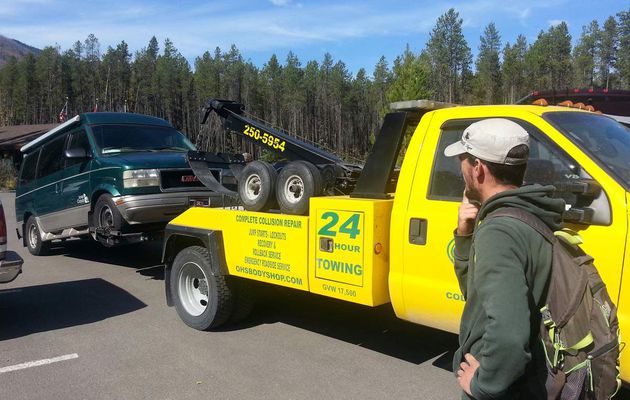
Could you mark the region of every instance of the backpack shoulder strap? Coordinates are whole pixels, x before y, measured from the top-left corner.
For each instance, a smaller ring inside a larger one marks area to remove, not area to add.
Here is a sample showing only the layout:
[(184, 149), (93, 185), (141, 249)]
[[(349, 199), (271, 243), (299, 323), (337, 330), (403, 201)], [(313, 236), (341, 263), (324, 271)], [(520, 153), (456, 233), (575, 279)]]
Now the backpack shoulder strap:
[(541, 219), (530, 212), (520, 208), (514, 207), (504, 207), (496, 210), (487, 215), (485, 219), (500, 217), (510, 217), (521, 221), (527, 224), (545, 238), (549, 242), (553, 244), (556, 239), (554, 233)]

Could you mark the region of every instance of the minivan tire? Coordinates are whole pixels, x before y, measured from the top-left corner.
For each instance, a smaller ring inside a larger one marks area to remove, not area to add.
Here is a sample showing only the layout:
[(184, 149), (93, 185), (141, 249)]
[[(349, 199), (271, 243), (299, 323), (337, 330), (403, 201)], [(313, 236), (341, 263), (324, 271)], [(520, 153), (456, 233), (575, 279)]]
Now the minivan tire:
[(175, 258), (172, 265), (170, 280), (171, 290), (173, 302), (178, 315), (186, 325), (198, 330), (208, 330), (215, 329), (224, 324), (233, 314), (235, 297), (234, 282), (229, 281), (229, 277), (215, 273), (211, 265), (210, 255), (205, 247), (197, 246), (190, 246), (180, 251)]
[[(125, 222), (114, 202), (111, 195), (109, 193), (101, 195), (97, 200), (92, 216), (93, 220), (92, 222), (95, 229), (103, 228), (117, 231), (121, 231)], [(107, 247), (111, 247), (113, 243), (109, 243), (105, 240), (100, 240), (98, 241)]]
[(39, 227), (34, 216), (30, 216), (27, 221), (24, 234), (27, 247), (29, 251), (32, 255), (40, 256), (45, 255), (49, 252), (50, 246), (50, 242), (42, 240), (40, 232)]

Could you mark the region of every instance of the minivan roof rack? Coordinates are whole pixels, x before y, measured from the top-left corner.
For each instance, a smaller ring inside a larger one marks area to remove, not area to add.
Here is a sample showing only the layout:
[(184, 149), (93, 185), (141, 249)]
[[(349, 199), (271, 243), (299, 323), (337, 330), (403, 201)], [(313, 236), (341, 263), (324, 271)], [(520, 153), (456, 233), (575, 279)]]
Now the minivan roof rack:
[(47, 132), (41, 136), (21, 147), (20, 151), (25, 153), (29, 149), (33, 147), (37, 144), (45, 140), (61, 130), (72, 125), (80, 120), (80, 114), (74, 117)]

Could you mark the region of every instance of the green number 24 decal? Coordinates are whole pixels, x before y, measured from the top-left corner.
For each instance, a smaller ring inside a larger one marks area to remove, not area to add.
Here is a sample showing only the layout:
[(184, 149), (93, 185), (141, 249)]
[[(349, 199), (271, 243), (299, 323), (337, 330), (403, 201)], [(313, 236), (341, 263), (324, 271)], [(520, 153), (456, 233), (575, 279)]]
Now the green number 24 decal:
[[(335, 212), (329, 211), (322, 214), (321, 220), (330, 220), (318, 232), (319, 235), (330, 236), (336, 236), (337, 232), (335, 228), (339, 221), (339, 215)], [(346, 221), (342, 223), (338, 230), (339, 233), (348, 234), (353, 239), (357, 237), (360, 233), (359, 226), (360, 214), (352, 214)]]

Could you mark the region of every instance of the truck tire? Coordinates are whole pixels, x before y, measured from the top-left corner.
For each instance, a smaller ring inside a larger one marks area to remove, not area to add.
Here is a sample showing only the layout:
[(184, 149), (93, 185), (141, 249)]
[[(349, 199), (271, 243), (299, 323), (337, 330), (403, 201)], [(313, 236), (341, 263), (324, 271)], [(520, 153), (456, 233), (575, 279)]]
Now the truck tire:
[(226, 322), (232, 314), (234, 303), (234, 294), (233, 285), (228, 281), (228, 277), (215, 274), (212, 269), (210, 256), (206, 248), (199, 246), (192, 246), (182, 249), (175, 258), (171, 270), (171, 292), (174, 305), (179, 316), (186, 325), (198, 330), (208, 330), (217, 328)]
[(320, 173), (322, 177), (322, 192), (331, 192), (331, 194), (334, 194), (334, 189), (336, 185), (336, 181), (339, 177), (343, 176), (344, 172), (342, 168), (338, 165), (334, 164), (330, 164), (325, 166), (324, 166)]
[(311, 197), (320, 195), (322, 190), (322, 180), (320, 172), (311, 162), (301, 161), (291, 161), (282, 169), (278, 175), (278, 180), (276, 186), (276, 196), (280, 209), (283, 213), (295, 215), (303, 215), (308, 213), (309, 205), (309, 201)]
[(277, 173), (271, 164), (266, 162), (257, 160), (247, 164), (239, 174), (238, 187), (238, 192), (245, 209), (249, 211), (263, 211), (275, 207), (275, 200), (274, 196)]
[(235, 294), (233, 311), (229, 319), (230, 324), (239, 322), (247, 318), (251, 313), (256, 302), (258, 291), (255, 283), (248, 279), (236, 277), (230, 277), (231, 283), (234, 283)]
[(40, 256), (45, 255), (49, 252), (50, 246), (50, 242), (44, 242), (41, 237), (40, 231), (38, 225), (34, 216), (30, 216), (27, 221), (24, 233), (28, 250), (33, 255)]
[[(96, 202), (92, 216), (93, 220), (92, 222), (95, 229), (100, 229), (104, 231), (108, 231), (112, 230), (117, 231), (121, 231), (125, 222), (112, 199), (112, 196), (108, 193), (100, 195)], [(112, 247), (114, 243), (100, 239), (99, 242), (107, 247)]]

